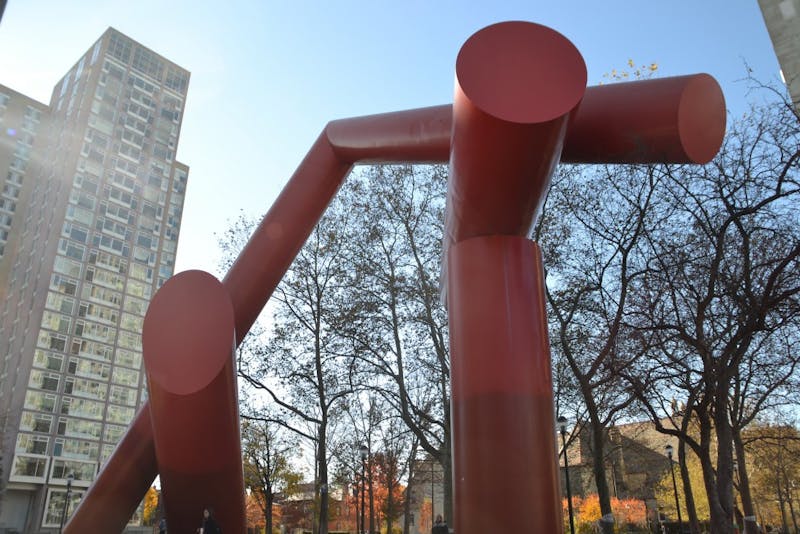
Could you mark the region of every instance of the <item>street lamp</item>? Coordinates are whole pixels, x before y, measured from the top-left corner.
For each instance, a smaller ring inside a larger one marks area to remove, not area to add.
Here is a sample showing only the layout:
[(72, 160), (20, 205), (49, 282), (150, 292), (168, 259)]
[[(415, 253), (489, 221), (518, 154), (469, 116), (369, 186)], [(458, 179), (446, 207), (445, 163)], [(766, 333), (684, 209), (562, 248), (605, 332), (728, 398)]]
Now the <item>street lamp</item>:
[(66, 517), (68, 512), (69, 502), (71, 490), (71, 486), (74, 479), (73, 473), (69, 473), (67, 477), (67, 486), (65, 500), (63, 508), (62, 513), (59, 530), (59, 534), (61, 534)]
[(670, 469), (672, 477), (674, 493), (675, 501), (677, 512), (679, 531), (683, 532), (681, 512), (680, 509), (676, 480), (674, 472), (673, 452), (673, 448), (671, 444), (667, 444), (665, 448), (670, 464)]
[(355, 504), (355, 514), (356, 530), (357, 534), (358, 534), (358, 529), (359, 523), (358, 519), (359, 517), (358, 488), (358, 473), (356, 472), (354, 481), (354, 485), (352, 489), (352, 493)]
[(569, 476), (568, 464), (566, 444), (566, 427), (567, 419), (563, 416), (559, 416), (557, 420), (562, 440), (562, 445), (564, 457), (565, 475), (566, 487), (568, 503), (568, 509), (570, 528), (571, 534), (575, 534), (572, 503), (571, 496), (571, 492)]
[(431, 470), (431, 525), (434, 525), (434, 461), (432, 456), (431, 458), (431, 464), (430, 462)]
[(366, 479), (366, 463), (368, 456), (369, 451), (367, 447), (362, 444), (359, 449), (362, 466), (362, 484), (361, 507), (361, 533), (365, 532), (365, 501)]

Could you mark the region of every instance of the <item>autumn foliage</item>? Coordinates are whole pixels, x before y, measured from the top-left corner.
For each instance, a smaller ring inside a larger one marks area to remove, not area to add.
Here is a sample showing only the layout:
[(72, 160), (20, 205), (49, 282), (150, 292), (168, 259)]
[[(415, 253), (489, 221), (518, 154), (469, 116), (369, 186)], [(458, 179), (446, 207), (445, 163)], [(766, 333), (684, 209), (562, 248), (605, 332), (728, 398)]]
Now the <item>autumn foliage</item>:
[[(616, 523), (615, 532), (629, 532), (631, 527), (645, 529), (647, 525), (646, 508), (644, 501), (635, 499), (618, 499), (612, 497), (611, 504)], [(578, 497), (572, 497), (576, 533), (591, 533), (596, 532), (596, 526), (602, 515), (597, 494), (592, 494), (584, 498)], [(568, 504), (566, 499), (563, 499), (562, 504), (565, 528), (565, 532), (569, 532)]]

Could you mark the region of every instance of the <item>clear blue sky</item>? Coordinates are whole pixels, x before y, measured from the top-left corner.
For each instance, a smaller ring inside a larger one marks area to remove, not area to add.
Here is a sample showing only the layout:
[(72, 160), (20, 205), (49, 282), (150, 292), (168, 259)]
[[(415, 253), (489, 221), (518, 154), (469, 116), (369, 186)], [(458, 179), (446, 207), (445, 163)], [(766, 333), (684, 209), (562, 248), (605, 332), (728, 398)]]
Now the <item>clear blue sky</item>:
[(658, 63), (660, 76), (707, 72), (718, 78), (733, 113), (742, 114), (746, 106), (745, 61), (757, 77), (766, 81), (778, 79), (778, 65), (756, 0), (588, 1), (495, 0), (315, 1), (295, 1), (113, 0), (9, 0), (0, 28), (0, 83), (47, 103), (53, 87), (108, 26), (112, 26), (193, 72), (177, 158), (191, 167), (177, 262), (178, 271), (193, 268), (214, 271), (218, 254), (215, 233), (221, 233), (240, 210), (253, 215), (265, 213), (326, 122), (333, 119), (447, 103), (452, 100), (455, 58), (462, 43), (474, 32), (491, 23), (506, 20), (528, 20), (551, 26), (574, 42), (585, 58), (591, 85), (600, 82), (604, 72), (624, 67), (630, 57), (638, 64)]

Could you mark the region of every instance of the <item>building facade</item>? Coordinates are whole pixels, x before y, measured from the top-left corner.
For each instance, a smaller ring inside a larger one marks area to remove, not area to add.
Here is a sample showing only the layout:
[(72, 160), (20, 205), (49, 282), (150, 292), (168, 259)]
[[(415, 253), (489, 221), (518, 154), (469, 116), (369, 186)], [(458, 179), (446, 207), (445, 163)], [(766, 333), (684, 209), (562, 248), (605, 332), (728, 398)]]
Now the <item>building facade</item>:
[(800, 103), (800, 38), (800, 0), (759, 0), (759, 5), (778, 60), (781, 68), (783, 79), (787, 86), (791, 98), (797, 107)]
[[(155, 291), (172, 275), (189, 168), (175, 160), (190, 73), (110, 27), (54, 87), (48, 107), (0, 87), (2, 145), (0, 152), (0, 170), (13, 199), (3, 195), (0, 223), (3, 252), (0, 262), (0, 435), (2, 443), (2, 477), (0, 481), (0, 527), (24, 532), (52, 532), (59, 528), (64, 511), (71, 512), (114, 449), (146, 395), (140, 334), (145, 310)], [(72, 480), (67, 503), (67, 480)]]

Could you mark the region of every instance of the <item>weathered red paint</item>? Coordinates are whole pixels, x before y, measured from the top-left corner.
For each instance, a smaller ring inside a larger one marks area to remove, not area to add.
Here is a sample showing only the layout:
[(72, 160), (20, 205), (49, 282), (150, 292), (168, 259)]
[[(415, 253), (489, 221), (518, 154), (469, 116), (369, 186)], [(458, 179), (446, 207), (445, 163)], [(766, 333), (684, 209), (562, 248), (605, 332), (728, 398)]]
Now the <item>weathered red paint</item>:
[(85, 494), (63, 531), (67, 534), (104, 533), (117, 533), (122, 532), (158, 473), (149, 408), (146, 404), (140, 409), (123, 437), (89, 489)]
[(245, 504), (234, 349), (235, 345), (234, 312), (227, 289), (210, 274), (200, 271), (187, 271), (174, 276), (161, 288), (152, 301), (144, 322), (143, 333), (143, 350), (149, 390), (149, 401), (156, 456), (169, 526), (176, 532), (191, 532), (200, 524), (204, 507), (213, 507), (219, 522), (229, 532), (243, 532)]
[(482, 534), (490, 532), (562, 533), (562, 512), (555, 444), (552, 387), (541, 259), (538, 245), (524, 237), (496, 235), (471, 238), (450, 247), (448, 264), (449, 319), (451, 362), (453, 460), (455, 531), (464, 534)]
[(724, 96), (716, 80), (707, 74), (691, 75), (597, 86), (588, 90), (569, 127), (562, 161), (572, 163), (708, 163), (719, 150), (725, 133), (726, 115)]
[(562, 532), (560, 494), (553, 433), (555, 427), (539, 248), (526, 238), (544, 199), (555, 167), (560, 158), (569, 118), (584, 96), (587, 70), (579, 53), (568, 40), (553, 30), (532, 23), (512, 22), (493, 25), (473, 35), (458, 54), (445, 228), (446, 269), (450, 340), (454, 515), (456, 532), (467, 534), (490, 532)]
[[(552, 403), (541, 291), (525, 277), (542, 270), (535, 245), (525, 241), (542, 202), (557, 161), (609, 163), (704, 162), (712, 158), (721, 144), (725, 126), (724, 99), (717, 83), (705, 74), (585, 88), (585, 68), (577, 50), (558, 33), (537, 24), (510, 21), (480, 30), (464, 45), (458, 59), (455, 104), (329, 122), (222, 282), (232, 312), (205, 318), (220, 319), (203, 334), (215, 342), (232, 337), (240, 343), (353, 165), (362, 162), (451, 162), (445, 257), (456, 263), (448, 267), (450, 293), (454, 427), (457, 530), (465, 532), (508, 507), (503, 498), (492, 499), (492, 510), (467, 504), (483, 497), (474, 480), (497, 491), (506, 482), (481, 467), (483, 461), (502, 474), (521, 466), (506, 458), (509, 451), (483, 452), (482, 430), (500, 405), (506, 410), (501, 427), (521, 426), (526, 444), (542, 452), (520, 467), (531, 471), (540, 482), (513, 487), (515, 498), (535, 496), (538, 527), (513, 523), (513, 530), (558, 532), (561, 527), (541, 527), (553, 518), (557, 487), (549, 471), (554, 465)], [(198, 330), (188, 325), (206, 316), (169, 292), (151, 303), (146, 323), (161, 322), (172, 312), (185, 313), (189, 324), (155, 335), (154, 349), (144, 350), (155, 399), (143, 407), (67, 526), (65, 533), (120, 531), (158, 471), (164, 473), (178, 500), (183, 490), (192, 498), (167, 508), (170, 522), (181, 515), (190, 499), (195, 507), (194, 476), (219, 482), (219, 495), (233, 495), (225, 508), (235, 514), (244, 492), (238, 476), (211, 475), (205, 468), (205, 456), (180, 458), (186, 438), (170, 431), (170, 417), (180, 417), (180, 428), (196, 429), (209, 413), (225, 430), (215, 434), (226, 467), (240, 461), (242, 453), (231, 448), (232, 435), (238, 439), (233, 371), (226, 364), (204, 387), (184, 389), (191, 377), (171, 379), (160, 358), (187, 358), (184, 350), (168, 350), (170, 336), (185, 340)], [(484, 321), (504, 350), (493, 350), (490, 363), (483, 352), (467, 348), (474, 340), (468, 332), (473, 321)], [(218, 286), (196, 273), (183, 279), (227, 310)], [(504, 375), (522, 378), (496, 395), (484, 395), (483, 389)], [(208, 360), (201, 369), (214, 369), (224, 350), (199, 350)], [(483, 308), (506, 313), (504, 320), (480, 319)], [(490, 440), (485, 451), (494, 451), (498, 444)], [(501, 525), (496, 523), (483, 530), (496, 531)]]

